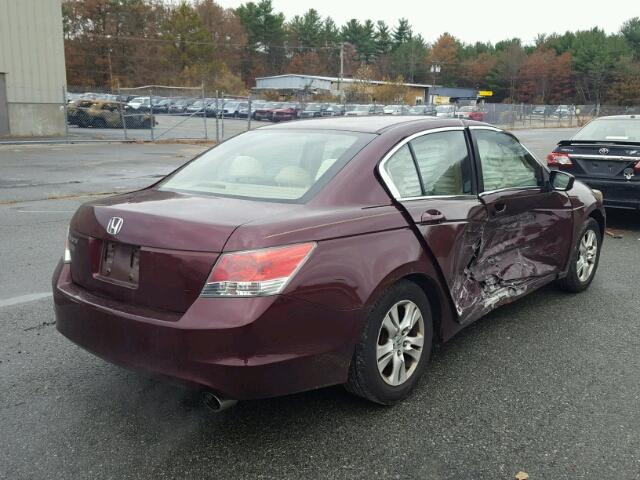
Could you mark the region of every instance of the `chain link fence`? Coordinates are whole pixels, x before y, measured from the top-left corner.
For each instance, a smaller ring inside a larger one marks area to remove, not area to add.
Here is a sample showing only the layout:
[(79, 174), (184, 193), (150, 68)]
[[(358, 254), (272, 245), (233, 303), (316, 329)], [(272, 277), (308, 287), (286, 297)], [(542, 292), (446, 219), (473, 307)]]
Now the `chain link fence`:
[(132, 88), (120, 88), (115, 92), (83, 91), (79, 89), (70, 89), (65, 95), (64, 112), (67, 122), (65, 138), (71, 141), (90, 140), (101, 141), (174, 141), (183, 140), (220, 141), (252, 128), (251, 97), (229, 96), (221, 92), (206, 92), (203, 87), (184, 87), (152, 85)]
[(233, 96), (217, 91), (206, 91), (204, 87), (165, 86), (152, 85), (132, 88), (121, 88), (115, 91), (105, 91), (75, 87), (65, 87), (61, 89), (60, 111), (66, 120), (64, 133), (61, 137), (24, 139), (20, 141), (47, 141), (68, 142), (91, 141), (141, 141), (164, 142), (187, 141), (219, 142), (253, 128), (273, 122), (297, 121), (302, 119), (341, 116), (406, 115), (445, 118), (461, 118), (482, 121), (507, 129), (530, 128), (581, 127), (597, 116), (624, 114), (640, 114), (640, 107), (626, 107), (602, 105), (546, 105), (477, 103), (432, 105), (381, 104), (377, 103), (366, 104), (331, 101), (322, 102), (299, 98), (288, 101), (264, 98), (257, 94), (249, 96)]

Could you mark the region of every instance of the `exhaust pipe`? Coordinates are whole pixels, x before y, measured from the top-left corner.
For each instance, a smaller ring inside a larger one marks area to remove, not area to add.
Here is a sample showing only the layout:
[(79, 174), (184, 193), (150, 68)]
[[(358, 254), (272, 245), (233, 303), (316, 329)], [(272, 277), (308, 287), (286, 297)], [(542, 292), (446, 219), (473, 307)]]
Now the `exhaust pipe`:
[(221, 396), (213, 392), (209, 391), (203, 391), (202, 394), (202, 400), (204, 405), (208, 408), (215, 413), (219, 413), (232, 407), (237, 404), (237, 400), (229, 399)]

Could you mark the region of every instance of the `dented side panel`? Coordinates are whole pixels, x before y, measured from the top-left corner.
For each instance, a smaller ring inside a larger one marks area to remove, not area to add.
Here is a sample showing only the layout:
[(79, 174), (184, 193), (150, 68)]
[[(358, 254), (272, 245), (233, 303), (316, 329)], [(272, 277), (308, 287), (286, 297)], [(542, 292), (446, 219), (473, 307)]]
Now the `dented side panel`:
[[(425, 199), (403, 203), (429, 249), (437, 260), (448, 287), (460, 324), (470, 323), (502, 304), (508, 303), (551, 281), (564, 269), (570, 250), (573, 223), (571, 205), (566, 193), (537, 190), (510, 191), (482, 195), (481, 198), (455, 199)], [(423, 211), (440, 211), (445, 218), (439, 223), (423, 223)]]

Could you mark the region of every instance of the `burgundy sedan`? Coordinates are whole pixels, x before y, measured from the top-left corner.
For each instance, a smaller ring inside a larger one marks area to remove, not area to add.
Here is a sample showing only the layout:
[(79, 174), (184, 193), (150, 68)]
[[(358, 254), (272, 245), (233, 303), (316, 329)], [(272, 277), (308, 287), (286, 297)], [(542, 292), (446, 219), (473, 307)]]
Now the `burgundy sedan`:
[(239, 135), (207, 151), (147, 189), (84, 203), (71, 220), (66, 250), (52, 277), (58, 330), (76, 344), (111, 362), (166, 375), (205, 388), (215, 409), (221, 409), (237, 400), (276, 396), (338, 384), (377, 403), (391, 404), (405, 398), (426, 369), (433, 343), (447, 341), (462, 328), (501, 305), (513, 301), (552, 281), (571, 293), (587, 289), (596, 272), (606, 222), (601, 195), (563, 172), (547, 170), (510, 134), (485, 124), (456, 119), (379, 116), (375, 117), (322, 119), (265, 127)]

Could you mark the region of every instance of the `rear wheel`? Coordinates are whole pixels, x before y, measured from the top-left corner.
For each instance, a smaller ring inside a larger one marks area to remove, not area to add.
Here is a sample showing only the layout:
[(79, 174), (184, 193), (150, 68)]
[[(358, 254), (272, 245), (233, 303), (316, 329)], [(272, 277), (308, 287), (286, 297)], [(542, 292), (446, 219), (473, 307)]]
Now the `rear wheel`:
[(406, 280), (402, 280), (391, 287), (376, 304), (371, 311), (352, 360), (346, 390), (380, 404), (390, 405), (405, 399), (418, 381), (425, 368), (431, 353), (433, 334), (433, 322), (427, 297), (418, 285)]
[(589, 218), (585, 223), (573, 252), (569, 271), (566, 277), (558, 281), (558, 285), (564, 290), (575, 293), (583, 291), (589, 286), (595, 275), (599, 261), (602, 239), (599, 225), (593, 218)]

